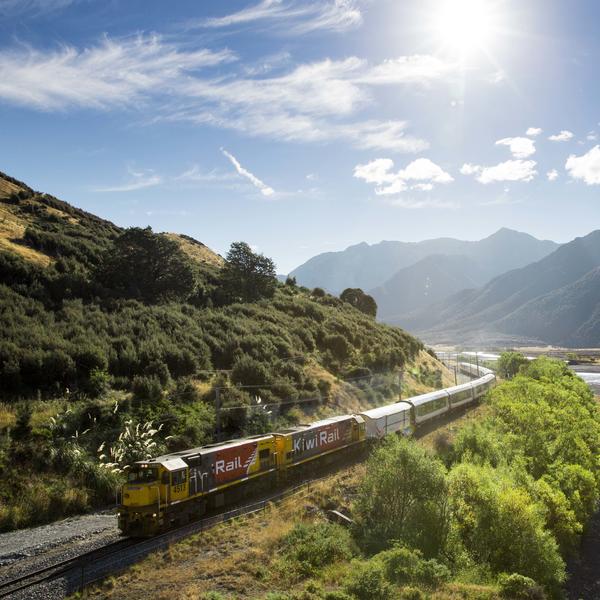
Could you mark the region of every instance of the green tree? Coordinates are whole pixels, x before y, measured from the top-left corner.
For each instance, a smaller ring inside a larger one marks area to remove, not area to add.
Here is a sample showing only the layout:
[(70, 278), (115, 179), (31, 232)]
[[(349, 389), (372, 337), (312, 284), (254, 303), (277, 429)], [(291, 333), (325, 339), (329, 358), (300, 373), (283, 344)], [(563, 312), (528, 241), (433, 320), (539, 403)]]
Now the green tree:
[(123, 296), (148, 302), (179, 301), (184, 300), (193, 293), (196, 282), (193, 268), (188, 258), (177, 243), (164, 235), (153, 233), (151, 227), (141, 228), (129, 228), (115, 240), (114, 247), (105, 252), (97, 273), (97, 280), (107, 288)]
[(368, 462), (366, 476), (360, 488), (356, 504), (356, 511), (359, 536), (368, 550), (381, 550), (390, 546), (393, 541), (400, 541), (421, 550), (425, 556), (436, 556), (444, 545), (447, 533), (447, 495), (444, 466), (435, 457), (412, 441), (402, 438), (392, 438), (374, 452)]
[(229, 302), (253, 302), (262, 298), (271, 298), (275, 293), (277, 282), (275, 268), (273, 261), (261, 254), (254, 253), (246, 242), (235, 242), (231, 246), (226, 258), (227, 262), (221, 273), (221, 278), (224, 290)]
[(350, 304), (362, 312), (371, 316), (375, 317), (377, 313), (377, 304), (373, 297), (363, 292), (363, 290), (359, 288), (347, 288), (341, 293), (340, 298), (343, 301)]
[(498, 360), (497, 365), (498, 372), (501, 377), (508, 379), (513, 378), (520, 370), (521, 366), (525, 365), (529, 362), (522, 353), (510, 351), (512, 352), (503, 352)]

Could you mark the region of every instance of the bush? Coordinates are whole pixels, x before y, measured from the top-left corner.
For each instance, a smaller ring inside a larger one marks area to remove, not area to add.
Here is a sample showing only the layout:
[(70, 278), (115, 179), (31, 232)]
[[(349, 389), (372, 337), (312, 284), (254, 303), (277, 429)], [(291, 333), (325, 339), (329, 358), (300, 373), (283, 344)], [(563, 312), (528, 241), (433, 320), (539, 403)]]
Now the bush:
[(281, 551), (285, 559), (294, 563), (294, 568), (304, 576), (313, 575), (319, 568), (340, 560), (348, 560), (355, 552), (354, 544), (348, 531), (339, 525), (328, 523), (305, 524), (301, 523), (295, 526), (282, 540), (280, 544)]
[(385, 568), (386, 578), (390, 581), (401, 585), (419, 583), (434, 588), (449, 580), (451, 573), (447, 567), (434, 559), (427, 560), (423, 559), (421, 552), (401, 546), (396, 546), (377, 555), (379, 559), (383, 562)]
[(346, 592), (359, 600), (386, 600), (392, 597), (392, 587), (386, 579), (384, 567), (380, 561), (373, 559), (363, 562), (354, 560), (351, 564), (350, 573), (347, 577), (344, 583), (344, 588)]
[(133, 378), (132, 389), (134, 400), (140, 405), (146, 402), (153, 403), (157, 403), (162, 399), (163, 389), (160, 381), (157, 377), (137, 376)]
[(400, 437), (391, 437), (373, 453), (367, 464), (367, 474), (359, 489), (355, 509), (359, 539), (368, 550), (376, 551), (388, 548), (395, 540), (421, 550), (427, 556), (435, 556), (444, 545), (447, 533), (447, 492), (444, 466), (433, 456), (413, 441)]
[(500, 586), (500, 593), (501, 597), (511, 600), (543, 600), (545, 596), (542, 589), (536, 583), (533, 579), (524, 576), (517, 573), (512, 573), (514, 574), (501, 576), (499, 580)]

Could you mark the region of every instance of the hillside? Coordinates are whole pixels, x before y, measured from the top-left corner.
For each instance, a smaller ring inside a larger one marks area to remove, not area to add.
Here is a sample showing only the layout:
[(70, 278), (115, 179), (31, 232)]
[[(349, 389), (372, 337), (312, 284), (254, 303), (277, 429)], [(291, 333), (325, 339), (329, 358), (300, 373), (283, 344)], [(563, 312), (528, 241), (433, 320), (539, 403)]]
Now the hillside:
[(230, 437), (262, 432), (325, 415), (381, 404), (398, 395), (398, 367), (405, 367), (404, 393), (423, 391), (447, 381), (448, 375), (436, 360), (424, 352), (422, 343), (399, 329), (383, 325), (338, 298), (277, 282), (271, 261), (241, 243), (233, 244), (227, 261), (195, 239), (175, 234), (155, 234), (148, 228), (126, 230), (3, 175), (0, 179), (0, 327), (3, 333), (0, 342), (0, 467), (5, 475), (0, 483), (0, 529), (14, 528), (76, 512), (112, 497), (117, 471), (102, 465), (108, 460), (120, 465), (145, 456), (147, 443), (154, 454), (212, 442), (216, 433), (215, 397), (220, 390), (220, 436)]
[(383, 285), (400, 270), (413, 265), (431, 255), (465, 256), (474, 261), (478, 267), (476, 275), (478, 285), (482, 285), (494, 277), (511, 269), (519, 268), (544, 257), (558, 247), (556, 243), (549, 241), (541, 241), (527, 234), (504, 228), (481, 241), (463, 241), (450, 238), (441, 238), (416, 242), (385, 241), (371, 245), (363, 243), (350, 247), (343, 251), (319, 254), (289, 273), (296, 278), (299, 284), (312, 288), (317, 286), (322, 287), (333, 293), (338, 293), (348, 287), (357, 287), (368, 291)]
[(600, 287), (598, 273), (600, 262), (600, 229), (562, 246), (542, 260), (498, 277), (479, 289), (462, 291), (426, 310), (418, 310), (394, 322), (405, 325), (409, 330), (425, 332), (426, 339), (470, 342), (486, 340), (552, 344), (571, 346), (593, 346), (598, 344), (598, 333), (600, 308)]

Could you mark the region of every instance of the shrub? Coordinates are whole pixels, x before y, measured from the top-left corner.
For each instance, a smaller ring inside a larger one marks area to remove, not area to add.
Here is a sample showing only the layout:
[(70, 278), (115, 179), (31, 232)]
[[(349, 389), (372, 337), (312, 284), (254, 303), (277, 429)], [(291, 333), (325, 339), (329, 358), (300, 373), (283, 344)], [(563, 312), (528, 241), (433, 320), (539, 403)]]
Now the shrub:
[(285, 558), (295, 564), (296, 569), (303, 575), (311, 575), (320, 568), (339, 560), (348, 560), (355, 552), (354, 544), (348, 531), (339, 525), (328, 523), (305, 524), (301, 523), (295, 526), (282, 540), (280, 544), (281, 550)]
[(384, 568), (381, 562), (375, 559), (363, 562), (354, 560), (351, 564), (350, 573), (347, 577), (344, 583), (344, 588), (346, 592), (359, 600), (386, 600), (392, 597), (392, 587), (386, 579)]
[(530, 578), (516, 573), (512, 573), (514, 574), (501, 576), (499, 580), (500, 586), (500, 593), (501, 597), (511, 600), (543, 600), (545, 596), (542, 589), (538, 586), (534, 580)]
[(442, 583), (450, 579), (450, 571), (446, 566), (434, 559), (427, 560), (423, 559), (421, 552), (401, 546), (396, 546), (377, 555), (379, 559), (383, 562), (385, 568), (386, 578), (390, 581), (402, 585), (416, 583), (420, 583), (432, 587), (437, 587)]
[(367, 549), (377, 551), (389, 547), (393, 541), (398, 541), (421, 550), (426, 556), (435, 556), (444, 545), (447, 532), (447, 492), (444, 466), (433, 456), (414, 442), (401, 437), (392, 437), (372, 454), (367, 464), (367, 474), (360, 487), (355, 507), (358, 537)]
[(134, 400), (140, 405), (146, 402), (155, 403), (161, 401), (163, 390), (160, 380), (155, 377), (141, 376), (137, 376), (133, 378), (132, 389)]

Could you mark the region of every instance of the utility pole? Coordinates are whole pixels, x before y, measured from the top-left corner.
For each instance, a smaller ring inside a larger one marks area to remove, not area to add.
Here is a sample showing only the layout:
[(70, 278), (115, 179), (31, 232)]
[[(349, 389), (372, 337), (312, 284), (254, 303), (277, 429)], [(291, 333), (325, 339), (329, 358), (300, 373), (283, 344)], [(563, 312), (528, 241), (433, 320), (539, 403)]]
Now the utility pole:
[(402, 401), (402, 391), (403, 373), (403, 369), (400, 369), (399, 374), (399, 402)]
[(221, 414), (220, 387), (217, 387), (216, 390), (215, 402), (216, 418), (216, 435), (217, 441), (221, 441)]
[(476, 352), (476, 358), (477, 372), (478, 378), (480, 374), (479, 369), (478, 352)]

